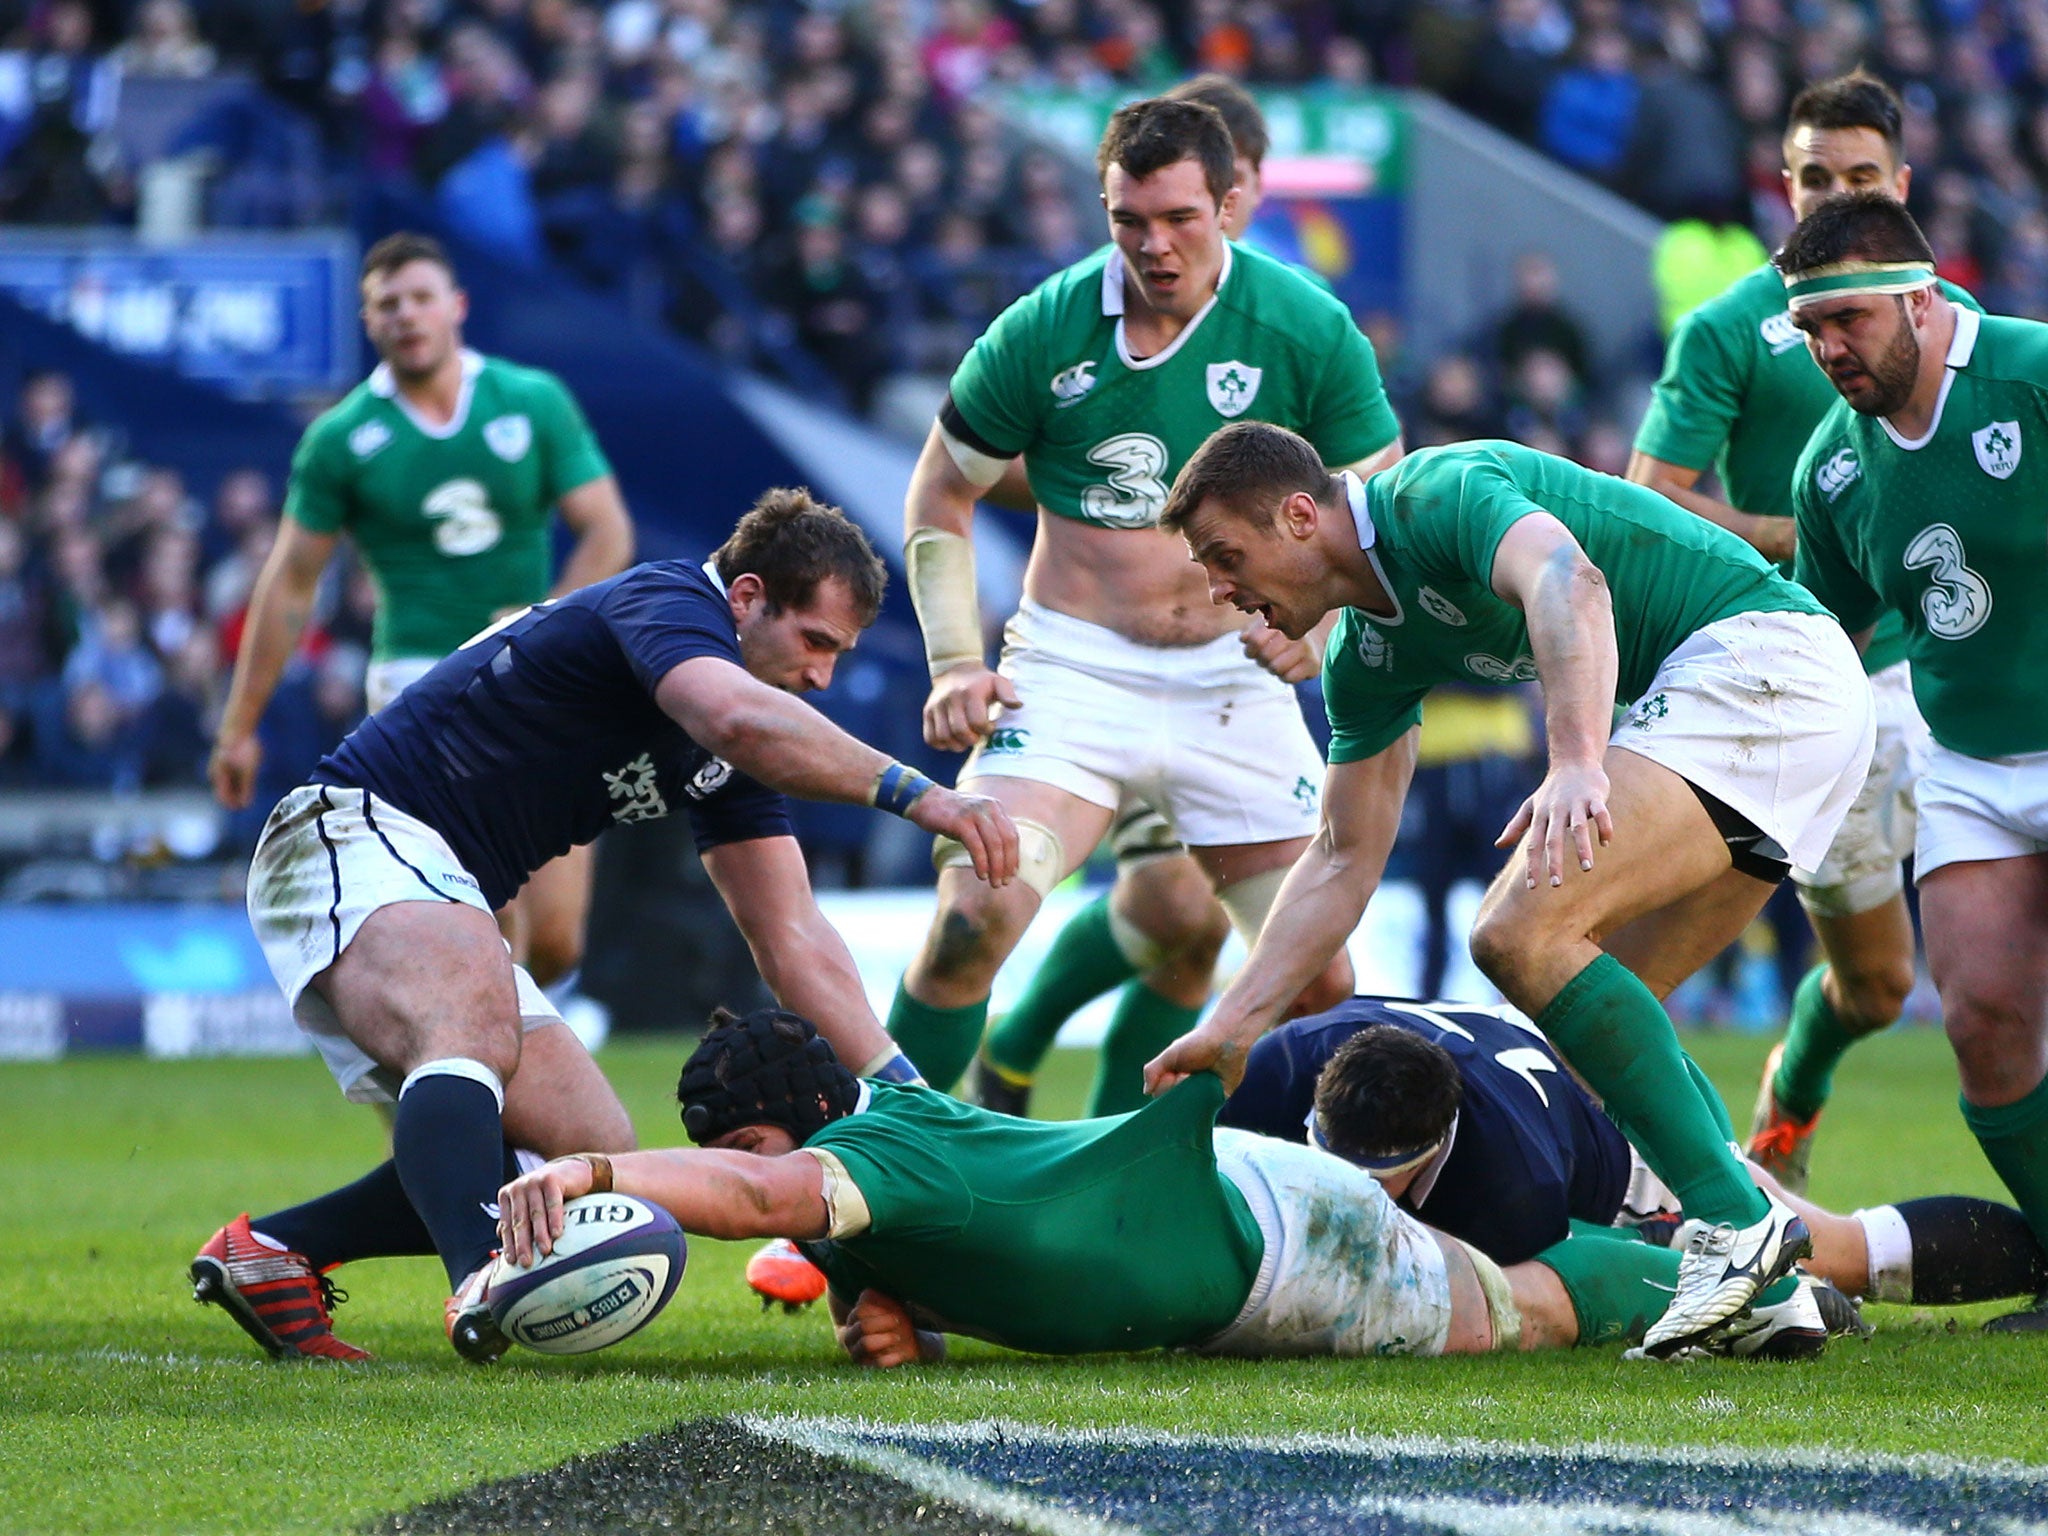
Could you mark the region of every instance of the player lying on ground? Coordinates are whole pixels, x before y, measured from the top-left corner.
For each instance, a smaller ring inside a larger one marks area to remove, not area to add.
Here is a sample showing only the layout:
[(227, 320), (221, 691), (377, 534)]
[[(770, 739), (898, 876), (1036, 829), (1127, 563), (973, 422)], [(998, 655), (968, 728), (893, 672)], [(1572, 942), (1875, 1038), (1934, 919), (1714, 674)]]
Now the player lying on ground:
[[(722, 1238), (795, 1238), (829, 1276), (842, 1340), (855, 1359), (888, 1366), (940, 1354), (939, 1332), (963, 1333), (1027, 1351), (1060, 1354), (1176, 1347), (1229, 1355), (1464, 1353), (1637, 1338), (1677, 1279), (1678, 1254), (1638, 1242), (1572, 1237), (1509, 1269), (1399, 1210), (1370, 1177), (1327, 1152), (1214, 1125), (1223, 1086), (1205, 1072), (1130, 1115), (1063, 1123), (1021, 1120), (967, 1105), (926, 1086), (856, 1080), (801, 1017), (768, 1008), (740, 1018), (720, 1012), (678, 1084), (685, 1130), (704, 1148), (560, 1159), (510, 1182), (499, 1194), (503, 1250), (521, 1264), (561, 1235), (563, 1201), (610, 1187), (667, 1208), (686, 1231)], [(1710, 1353), (1810, 1354), (1826, 1342), (1810, 1282), (1786, 1280), (1739, 1329), (1712, 1332), (1702, 1346)]]
[(1796, 1213), (1759, 1190), (1691, 1077), (1660, 998), (1736, 937), (1793, 865), (1819, 861), (1865, 775), (1873, 738), (1871, 698), (1852, 643), (1812, 596), (1776, 572), (1748, 545), (1650, 491), (1508, 442), (1432, 447), (1367, 480), (1334, 476), (1301, 437), (1264, 423), (1238, 422), (1214, 435), (1180, 472), (1164, 516), (1209, 574), (1211, 595), (1298, 637), (1341, 608), (1325, 661), (1325, 701), (1333, 729), (1319, 835), (1288, 876), (1269, 924), (1212, 1016), (1152, 1064), (1153, 1084), (1214, 1067), (1235, 1083), (1246, 1051), (1353, 932), (1385, 868), (1412, 773), (1422, 698), (1439, 682), (1542, 685), (1549, 770), (1500, 839), (1519, 846), (1487, 894), (1472, 935), (1473, 956), (1487, 976), (1553, 1040), (1693, 1217), (1677, 1294), (1644, 1343), (1654, 1353), (1677, 1352), (1740, 1313), (1761, 1281), (1785, 1272), (1810, 1244)]
[[(1242, 1081), (1217, 1123), (1317, 1144), (1369, 1171), (1402, 1208), (1507, 1265), (1529, 1257), (1585, 1224), (1667, 1233), (1678, 1222), (1678, 1203), (1649, 1171), (1536, 1029), (1511, 1009), (1360, 997), (1318, 1016), (1286, 1024), (1254, 1045)], [(1814, 1239), (1806, 1269), (1852, 1295), (1885, 1302), (1950, 1305), (2034, 1294), (2048, 1283), (2048, 1258), (2017, 1209), (1973, 1197), (1935, 1196), (1838, 1214), (1781, 1191), (1761, 1170), (1759, 1182), (1800, 1212)]]
[(886, 572), (854, 523), (800, 491), (769, 491), (704, 566), (681, 560), (646, 565), (518, 615), (468, 643), (362, 725), (274, 810), (252, 859), (248, 890), (252, 923), (294, 1012), (352, 1099), (396, 1099), (391, 1160), (348, 1188), (250, 1223), (245, 1216), (218, 1231), (191, 1265), (199, 1299), (221, 1303), (271, 1353), (362, 1358), (330, 1331), (324, 1272), (340, 1262), (377, 1255), (439, 1253), (454, 1289), (444, 1317), (451, 1342), (467, 1359), (492, 1360), (507, 1347), (480, 1298), (496, 1228), (489, 1204), (515, 1147), (541, 1153), (634, 1146), (631, 1122), (608, 1082), (507, 949), (491, 915), (536, 867), (613, 826), (687, 809), (708, 871), (776, 997), (812, 1012), (863, 1070), (914, 1076), (869, 1011), (851, 954), (817, 908), (783, 794), (876, 805), (964, 843), (980, 876), (1001, 883), (1016, 873), (1016, 830), (993, 800), (949, 792), (847, 735), (792, 694), (821, 688), (879, 610)]

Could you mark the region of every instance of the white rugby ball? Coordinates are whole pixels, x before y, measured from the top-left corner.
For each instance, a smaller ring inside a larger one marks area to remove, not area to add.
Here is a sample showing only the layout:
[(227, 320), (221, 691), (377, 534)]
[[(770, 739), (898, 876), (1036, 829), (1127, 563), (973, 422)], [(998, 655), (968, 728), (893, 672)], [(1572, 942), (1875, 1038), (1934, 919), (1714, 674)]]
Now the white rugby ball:
[(686, 1245), (680, 1228), (666, 1211), (627, 1195), (608, 1193), (577, 1198), (564, 1205), (564, 1229), (550, 1254), (521, 1269), (502, 1257), (495, 1261), (485, 1295), (499, 1327), (510, 1340), (545, 1354), (580, 1354), (603, 1348), (632, 1335), (657, 1315), (673, 1294), (686, 1264)]

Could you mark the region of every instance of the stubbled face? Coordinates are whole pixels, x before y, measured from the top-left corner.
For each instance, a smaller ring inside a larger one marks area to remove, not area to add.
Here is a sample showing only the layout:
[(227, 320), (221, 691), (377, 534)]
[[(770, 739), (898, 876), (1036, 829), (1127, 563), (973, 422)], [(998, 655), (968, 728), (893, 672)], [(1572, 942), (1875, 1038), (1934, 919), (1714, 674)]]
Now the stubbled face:
[(372, 273), (364, 279), (362, 316), (366, 333), (382, 360), (403, 380), (419, 380), (432, 376), (461, 347), (461, 327), (467, 315), (466, 295), (456, 287), (449, 272), (434, 261), (416, 260), (382, 273)]
[(1788, 132), (1784, 143), (1785, 167), (1783, 174), (1787, 196), (1796, 218), (1804, 220), (1826, 197), (1857, 190), (1882, 192), (1904, 202), (1910, 180), (1910, 168), (1895, 162), (1892, 149), (1882, 134), (1871, 128), (1824, 129), (1801, 125)]
[(746, 671), (763, 683), (793, 694), (821, 690), (830, 684), (838, 658), (853, 647), (864, 626), (846, 581), (834, 576), (819, 583), (808, 606), (772, 611), (757, 578), (742, 575), (733, 581), (729, 597)]
[(1141, 179), (1130, 176), (1121, 166), (1111, 165), (1105, 176), (1103, 196), (1113, 239), (1121, 252), (1132, 289), (1146, 307), (1162, 317), (1184, 321), (1193, 317), (1215, 292), (1226, 254), (1226, 225), (1235, 217), (1240, 195), (1233, 187), (1220, 206), (1211, 196), (1200, 162), (1187, 158)]
[(1294, 640), (1302, 637), (1319, 622), (1328, 608), (1322, 602), (1314, 561), (1302, 541), (1290, 536), (1279, 522), (1261, 528), (1210, 503), (1205, 501), (1184, 524), (1183, 533), (1195, 561), (1204, 569), (1213, 604), (1233, 606), (1242, 612), (1263, 617), (1268, 624)]
[(1887, 295), (1847, 295), (1804, 305), (1793, 312), (1794, 324), (1805, 333), (1810, 354), (1844, 399), (1861, 414), (1887, 417), (1903, 409), (1912, 397), (1922, 353), (1903, 298)]

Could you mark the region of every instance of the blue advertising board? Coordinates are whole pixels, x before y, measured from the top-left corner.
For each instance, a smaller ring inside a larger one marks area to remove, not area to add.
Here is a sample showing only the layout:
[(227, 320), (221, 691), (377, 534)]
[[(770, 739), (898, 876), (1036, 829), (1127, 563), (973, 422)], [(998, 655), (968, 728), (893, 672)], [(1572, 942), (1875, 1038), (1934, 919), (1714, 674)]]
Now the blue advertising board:
[(354, 240), (342, 232), (212, 233), (174, 244), (147, 244), (122, 231), (0, 230), (0, 288), (35, 310), (124, 355), (162, 364), (242, 398), (271, 398), (344, 389), (358, 378)]

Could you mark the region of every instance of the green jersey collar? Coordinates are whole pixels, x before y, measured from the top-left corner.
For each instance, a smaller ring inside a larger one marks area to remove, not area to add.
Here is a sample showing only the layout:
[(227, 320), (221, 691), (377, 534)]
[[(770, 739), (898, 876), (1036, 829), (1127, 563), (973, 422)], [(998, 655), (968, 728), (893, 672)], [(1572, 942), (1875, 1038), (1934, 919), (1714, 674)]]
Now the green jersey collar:
[(1216, 291), (1164, 349), (1146, 358), (1135, 358), (1129, 351), (1125, 338), (1125, 268), (1120, 249), (1112, 249), (1105, 263), (1101, 299), (1103, 316), (1116, 318), (1115, 343), (1120, 360), (1128, 370), (1143, 371), (1161, 366), (1176, 354), (1213, 310), (1235, 264), (1231, 241), (1225, 240), (1223, 265), (1218, 276)]
[(473, 386), (485, 363), (484, 356), (466, 347), (460, 354), (462, 375), (456, 409), (447, 423), (437, 424), (427, 421), (398, 390), (395, 374), (388, 363), (380, 363), (369, 377), (366, 385), (372, 394), (391, 401), (423, 435), (440, 441), (455, 436), (465, 425), (473, 393)]
[(1905, 451), (1915, 451), (1927, 445), (1939, 430), (1949, 392), (1958, 370), (1968, 366), (1980, 333), (1982, 316), (1962, 305), (1954, 305), (1955, 329), (1944, 363), (1945, 371), (1927, 431), (1919, 439), (1907, 440), (1895, 429), (1888, 418), (1879, 418), (1879, 424), (1896, 446)]

